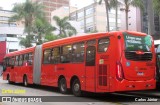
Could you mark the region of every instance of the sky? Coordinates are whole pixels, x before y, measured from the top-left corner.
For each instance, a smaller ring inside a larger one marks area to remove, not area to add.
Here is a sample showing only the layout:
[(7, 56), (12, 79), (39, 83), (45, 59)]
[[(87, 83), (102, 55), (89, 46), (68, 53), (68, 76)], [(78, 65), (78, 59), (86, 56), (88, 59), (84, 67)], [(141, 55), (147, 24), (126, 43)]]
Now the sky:
[[(0, 0), (0, 7), (1, 7), (5, 10), (11, 10), (13, 7), (15, 2), (16, 3), (21, 3), (25, 1), (26, 0)], [(90, 4), (95, 0), (70, 0), (70, 2), (71, 6), (75, 6), (79, 8), (81, 8)]]

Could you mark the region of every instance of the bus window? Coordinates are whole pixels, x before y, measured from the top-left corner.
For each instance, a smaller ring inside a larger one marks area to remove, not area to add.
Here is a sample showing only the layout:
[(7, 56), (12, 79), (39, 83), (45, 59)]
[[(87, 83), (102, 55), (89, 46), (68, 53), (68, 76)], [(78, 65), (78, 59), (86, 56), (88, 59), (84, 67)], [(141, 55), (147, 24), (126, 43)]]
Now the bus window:
[(25, 66), (28, 62), (29, 56), (28, 55), (30, 54), (24, 54), (23, 66), (24, 64)]
[(29, 53), (29, 57), (28, 62), (29, 65), (32, 65), (33, 61), (33, 53)]
[(83, 62), (84, 60), (84, 42), (80, 42), (82, 43), (73, 44), (73, 51), (72, 58), (72, 62)]
[(13, 66), (14, 64), (14, 57), (11, 57), (9, 60), (9, 66)]
[(89, 40), (91, 41), (87, 41), (87, 46), (94, 46), (96, 44), (96, 40)]
[(110, 40), (108, 39), (110, 38), (102, 38), (104, 39), (99, 39), (98, 48), (98, 52), (106, 52), (108, 48)]
[(51, 63), (58, 64), (56, 63), (60, 63), (60, 47), (56, 47), (58, 48), (53, 48), (52, 52)]
[(5, 58), (6, 67), (9, 67), (9, 58)]
[(23, 56), (25, 55), (20, 55), (19, 58), (19, 66), (22, 66), (23, 62)]
[(95, 58), (96, 50), (95, 46), (89, 46), (88, 48), (87, 46), (86, 57), (86, 66), (95, 66)]
[(62, 49), (61, 62), (62, 63), (67, 63), (71, 62), (71, 59), (72, 47), (71, 45), (65, 45), (67, 46), (63, 46)]
[(46, 49), (44, 52), (44, 57), (43, 62), (44, 64), (48, 64), (51, 63), (51, 49)]
[(18, 66), (19, 56), (16, 56), (15, 59), (15, 64), (13, 65)]

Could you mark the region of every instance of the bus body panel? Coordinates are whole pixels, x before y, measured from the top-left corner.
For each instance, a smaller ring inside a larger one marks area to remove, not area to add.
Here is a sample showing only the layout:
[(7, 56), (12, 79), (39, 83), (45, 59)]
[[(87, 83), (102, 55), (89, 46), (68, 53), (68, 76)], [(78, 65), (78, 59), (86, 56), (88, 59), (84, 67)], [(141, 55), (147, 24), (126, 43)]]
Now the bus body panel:
[[(22, 64), (22, 66), (8, 66), (6, 70), (3, 74), (3, 79), (6, 80), (7, 80), (7, 76), (11, 77), (10, 78), (10, 81), (18, 83), (22, 83), (23, 81), (24, 74), (25, 75), (27, 75), (28, 83), (32, 84), (33, 82), (32, 76), (33, 72), (33, 66), (31, 65)], [(26, 49), (21, 51), (17, 51), (7, 54), (6, 54), (5, 58), (8, 58), (13, 56), (14, 57), (21, 54), (32, 53), (34, 53), (34, 47), (30, 47), (32, 48), (28, 48)]]
[[(131, 55), (125, 54), (126, 50), (126, 49), (127, 48), (123, 47), (122, 52), (122, 57), (121, 61), (124, 72), (124, 78), (130, 81), (143, 81), (150, 80), (154, 78), (155, 78), (155, 57), (153, 47), (154, 49), (154, 44), (152, 43), (151, 47), (152, 59), (150, 60), (145, 61), (145, 59), (150, 56), (147, 55), (148, 52), (146, 52), (146, 56), (145, 54), (133, 54), (135, 55), (131, 54), (134, 52), (126, 52), (130, 54)], [(122, 36), (122, 41), (121, 39), (122, 46), (125, 46), (123, 33), (121, 34)], [(131, 57), (132, 56), (135, 58), (131, 58), (135, 60), (131, 60), (126, 58), (127, 56)], [(136, 33), (131, 33), (130, 35), (136, 38)], [(138, 56), (139, 58), (135, 57)], [(143, 57), (147, 57), (145, 58)]]
[[(127, 60), (125, 54), (125, 43), (124, 39), (123, 32), (119, 31), (120, 32), (101, 33), (84, 36), (78, 36), (69, 38), (61, 39), (54, 41), (49, 42), (42, 44), (42, 48), (41, 50), (42, 54), (40, 58), (41, 65), (39, 70), (40, 74), (40, 79), (39, 77), (40, 83), (38, 84), (42, 85), (58, 87), (58, 83), (60, 78), (65, 78), (67, 83), (67, 88), (71, 88), (72, 84), (71, 83), (73, 78), (78, 78), (81, 86), (81, 90), (85, 91), (94, 92), (112, 92), (125, 91), (138, 90), (155, 89), (155, 61), (154, 52), (152, 49), (151, 52), (153, 55), (151, 61), (135, 61)], [(44, 58), (44, 50), (58, 47), (61, 48), (66, 45), (72, 45), (80, 42), (84, 42), (84, 61), (79, 63), (75, 62), (63, 63), (47, 63), (43, 62)], [(11, 81), (16, 82), (23, 82), (23, 76), (27, 74), (28, 81), (30, 84), (34, 84), (34, 72), (33, 67), (36, 63), (34, 61), (32, 65), (14, 66), (13, 71), (11, 67), (7, 67), (7, 70), (3, 74), (3, 79), (7, 79), (8, 73), (11, 77)], [(98, 47), (100, 43), (99, 41), (104, 38), (109, 38), (109, 45), (105, 52), (100, 52)], [(35, 47), (24, 50), (11, 53), (6, 55), (6, 58), (18, 55), (27, 53), (32, 52), (34, 57)], [(145, 34), (136, 32), (130, 32), (126, 31), (126, 32), (135, 36), (146, 36)], [(90, 55), (92, 52), (92, 56), (95, 60), (89, 64), (88, 63), (87, 59)], [(92, 39), (96, 40), (96, 44), (91, 46), (86, 43)], [(138, 72), (142, 73), (143, 71), (144, 75), (137, 75)], [(138, 71), (136, 71), (137, 69), (138, 67)], [(16, 78), (14, 78), (15, 76), (16, 74)], [(126, 64), (129, 63), (129, 67), (128, 64)]]

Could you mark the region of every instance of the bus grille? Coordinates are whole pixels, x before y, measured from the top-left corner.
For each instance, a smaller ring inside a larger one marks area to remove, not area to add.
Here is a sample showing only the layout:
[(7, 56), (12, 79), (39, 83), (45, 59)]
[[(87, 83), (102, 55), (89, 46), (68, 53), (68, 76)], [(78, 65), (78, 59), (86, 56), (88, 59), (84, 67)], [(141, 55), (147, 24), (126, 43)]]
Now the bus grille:
[(99, 65), (99, 86), (107, 86), (107, 65)]
[(148, 52), (143, 54), (136, 54), (136, 52), (125, 52), (125, 56), (127, 60), (140, 61), (147, 61), (152, 60), (152, 53)]

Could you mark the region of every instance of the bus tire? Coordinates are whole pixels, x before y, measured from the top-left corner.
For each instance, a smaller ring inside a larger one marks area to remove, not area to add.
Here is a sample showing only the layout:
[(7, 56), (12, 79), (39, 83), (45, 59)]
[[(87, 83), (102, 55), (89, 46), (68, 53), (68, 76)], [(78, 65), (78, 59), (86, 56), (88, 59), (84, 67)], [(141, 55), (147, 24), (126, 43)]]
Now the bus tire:
[(23, 78), (23, 85), (27, 87), (28, 85), (28, 80), (26, 74)]
[(75, 79), (73, 82), (72, 87), (72, 91), (74, 95), (78, 97), (82, 96), (81, 86), (80, 83), (79, 79)]
[(62, 94), (68, 93), (67, 92), (67, 86), (66, 79), (65, 78), (61, 78), (59, 81), (59, 89)]

